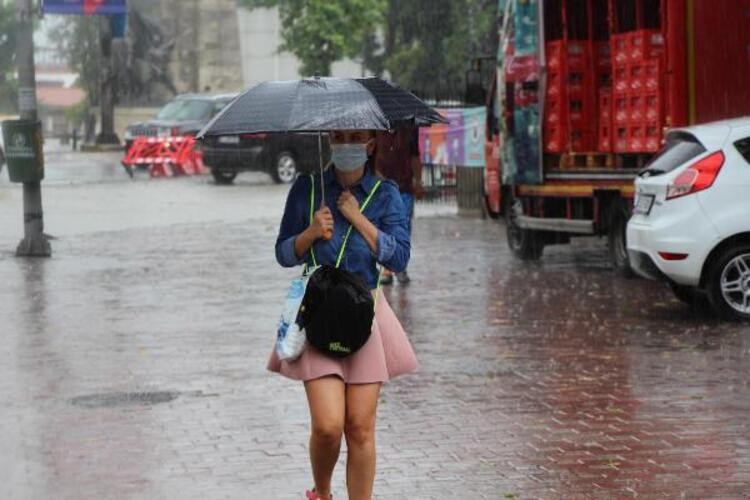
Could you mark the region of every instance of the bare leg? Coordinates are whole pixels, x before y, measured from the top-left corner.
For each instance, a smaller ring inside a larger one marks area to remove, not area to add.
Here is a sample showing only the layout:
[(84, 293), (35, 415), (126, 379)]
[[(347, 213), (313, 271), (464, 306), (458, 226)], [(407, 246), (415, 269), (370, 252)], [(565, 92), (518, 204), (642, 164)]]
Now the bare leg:
[(354, 384), (346, 386), (346, 414), (345, 433), (348, 453), (347, 458), (347, 489), (350, 500), (370, 500), (372, 496), (376, 462), (375, 443), (375, 428), (376, 412), (381, 383), (373, 384)]
[(331, 494), (331, 480), (334, 468), (339, 456), (345, 416), (345, 383), (335, 375), (305, 382), (305, 386), (311, 417), (312, 430), (310, 440), (310, 457), (316, 492), (320, 497), (326, 497)]

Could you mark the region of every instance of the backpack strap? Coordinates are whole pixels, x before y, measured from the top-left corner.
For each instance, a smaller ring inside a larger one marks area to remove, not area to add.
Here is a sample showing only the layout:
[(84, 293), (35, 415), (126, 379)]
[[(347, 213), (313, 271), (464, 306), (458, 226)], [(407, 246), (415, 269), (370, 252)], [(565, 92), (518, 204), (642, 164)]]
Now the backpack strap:
[[(345, 237), (338, 255), (335, 267), (339, 267), (343, 256), (348, 239), (352, 230), (352, 225), (350, 224), (346, 233)], [(378, 180), (373, 188), (370, 192), (360, 208), (360, 212), (363, 213), (366, 208), (369, 204), (373, 196), (380, 186), (382, 181)]]

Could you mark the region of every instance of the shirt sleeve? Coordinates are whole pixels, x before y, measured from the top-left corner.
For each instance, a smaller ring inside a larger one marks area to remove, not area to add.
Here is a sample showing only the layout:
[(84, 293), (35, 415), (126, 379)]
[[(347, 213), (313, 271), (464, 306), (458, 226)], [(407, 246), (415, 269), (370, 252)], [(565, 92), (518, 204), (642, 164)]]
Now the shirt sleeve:
[(310, 180), (309, 176), (300, 176), (295, 182), (289, 192), (286, 203), (275, 246), (275, 252), (278, 263), (284, 267), (292, 267), (304, 263), (304, 258), (297, 257), (294, 247), (297, 236), (306, 229), (309, 222), (309, 212)]
[(393, 271), (400, 272), (406, 269), (410, 256), (410, 237), (407, 229), (406, 216), (401, 198), (395, 187), (387, 184), (383, 186), (388, 197), (384, 201), (384, 211), (378, 229), (376, 259), (380, 264)]

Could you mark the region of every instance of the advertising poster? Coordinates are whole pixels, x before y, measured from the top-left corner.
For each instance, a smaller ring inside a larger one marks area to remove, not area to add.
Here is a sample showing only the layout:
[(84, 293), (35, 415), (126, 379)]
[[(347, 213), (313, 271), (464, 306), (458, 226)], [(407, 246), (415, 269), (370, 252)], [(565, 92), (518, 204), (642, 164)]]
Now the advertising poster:
[(484, 167), (484, 127), (486, 112), (484, 107), (466, 108), (436, 109), (440, 114), (450, 121), (449, 125), (441, 124), (420, 128), (419, 143), (423, 164), (430, 164), (475, 167)]

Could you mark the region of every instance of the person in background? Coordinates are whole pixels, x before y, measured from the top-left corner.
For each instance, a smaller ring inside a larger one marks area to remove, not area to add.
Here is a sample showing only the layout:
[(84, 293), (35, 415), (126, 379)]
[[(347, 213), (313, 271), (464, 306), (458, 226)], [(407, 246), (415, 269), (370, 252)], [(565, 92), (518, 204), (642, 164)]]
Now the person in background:
[[(398, 186), (405, 210), (408, 233), (411, 238), (412, 223), (415, 197), (420, 199), (423, 191), (422, 182), (422, 165), (420, 160), (418, 128), (409, 126), (387, 131), (378, 131), (375, 152), (375, 170), (382, 176), (395, 182)], [(393, 272), (385, 267), (381, 279), (381, 284), (388, 285), (393, 283)], [(409, 282), (410, 278), (406, 269), (395, 274), (400, 284), (405, 284)]]

